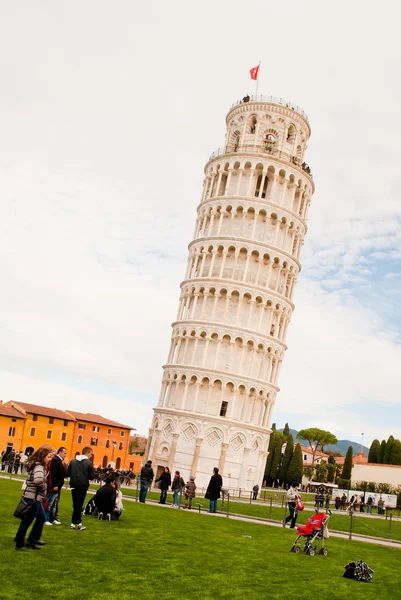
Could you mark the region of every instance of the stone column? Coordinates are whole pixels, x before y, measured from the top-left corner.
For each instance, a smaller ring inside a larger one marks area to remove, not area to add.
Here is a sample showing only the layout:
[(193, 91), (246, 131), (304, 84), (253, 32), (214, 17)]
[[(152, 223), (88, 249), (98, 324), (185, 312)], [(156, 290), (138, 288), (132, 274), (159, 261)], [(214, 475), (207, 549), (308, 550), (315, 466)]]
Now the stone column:
[(229, 445), (228, 443), (223, 443), (222, 446), (221, 453), (218, 466), (220, 475), (222, 475), (224, 468), (226, 457), (226, 455)]
[(245, 487), (245, 477), (248, 466), (248, 458), (250, 453), (250, 449), (245, 447), (243, 455), (238, 485), (240, 489)]
[(152, 460), (155, 460), (157, 455), (159, 451), (160, 439), (161, 430), (158, 428), (154, 430), (154, 443), (152, 455)]
[(192, 463), (191, 470), (190, 474), (195, 477), (197, 472), (199, 458), (201, 446), (203, 441), (203, 438), (196, 438), (196, 445)]
[(168, 466), (170, 470), (171, 473), (173, 469), (173, 468), (176, 451), (178, 439), (179, 439), (179, 434), (175, 433), (174, 435), (173, 433), (173, 440), (172, 444), (169, 458), (167, 467)]

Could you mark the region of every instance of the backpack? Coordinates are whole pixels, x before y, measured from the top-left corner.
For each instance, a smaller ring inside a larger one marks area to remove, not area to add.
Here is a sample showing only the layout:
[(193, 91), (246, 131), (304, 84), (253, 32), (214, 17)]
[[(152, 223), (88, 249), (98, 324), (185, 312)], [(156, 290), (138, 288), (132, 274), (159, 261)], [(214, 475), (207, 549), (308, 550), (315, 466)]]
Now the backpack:
[(98, 512), (98, 510), (94, 503), (94, 498), (91, 498), (87, 503), (85, 506), (84, 510), (84, 514), (86, 515), (90, 515), (97, 516)]
[(297, 511), (303, 511), (304, 509), (304, 505), (300, 496), (298, 494), (295, 499), (295, 502)]

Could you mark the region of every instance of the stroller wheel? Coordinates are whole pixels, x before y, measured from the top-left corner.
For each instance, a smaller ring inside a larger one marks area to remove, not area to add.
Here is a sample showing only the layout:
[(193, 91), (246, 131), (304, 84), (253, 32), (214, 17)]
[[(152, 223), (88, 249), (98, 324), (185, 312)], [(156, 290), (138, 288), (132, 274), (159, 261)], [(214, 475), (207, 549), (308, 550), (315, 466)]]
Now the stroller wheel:
[(300, 552), (300, 547), (298, 546), (293, 546), (293, 552), (299, 554)]
[(328, 554), (328, 550), (325, 548), (321, 548), (319, 552), (319, 554), (324, 555), (322, 556), (327, 556)]
[(310, 548), (307, 552), (308, 555), (311, 556), (315, 556), (315, 550), (312, 548)]

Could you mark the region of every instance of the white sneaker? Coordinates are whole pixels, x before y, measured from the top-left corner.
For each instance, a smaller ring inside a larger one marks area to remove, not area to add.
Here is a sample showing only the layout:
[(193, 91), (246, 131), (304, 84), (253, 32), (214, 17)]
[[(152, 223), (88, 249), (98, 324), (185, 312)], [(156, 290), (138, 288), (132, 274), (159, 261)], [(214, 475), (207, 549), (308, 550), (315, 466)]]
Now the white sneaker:
[(55, 519), (53, 522), (54, 525), (60, 525), (61, 523), (61, 522)]
[(109, 521), (111, 521), (111, 514), (109, 513), (106, 515), (106, 519)]
[(75, 524), (71, 524), (70, 526), (70, 530), (71, 529), (75, 530), (76, 527)]
[(80, 525), (79, 523), (77, 527), (78, 529), (79, 530), (85, 530), (86, 528), (86, 527), (82, 525), (82, 523), (80, 523)]
[(99, 512), (98, 515), (97, 519), (100, 520), (104, 519), (103, 518), (103, 512)]
[(51, 526), (53, 525), (53, 523), (48, 521), (47, 520), (44, 524), (44, 525)]

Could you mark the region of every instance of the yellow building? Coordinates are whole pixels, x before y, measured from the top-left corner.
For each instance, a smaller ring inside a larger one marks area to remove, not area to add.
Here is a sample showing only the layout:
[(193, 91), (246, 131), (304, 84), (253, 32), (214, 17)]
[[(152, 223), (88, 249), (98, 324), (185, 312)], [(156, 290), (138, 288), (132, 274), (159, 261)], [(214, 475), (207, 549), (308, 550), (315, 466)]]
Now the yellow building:
[(57, 449), (62, 446), (66, 447), (68, 455), (71, 455), (71, 451), (73, 440), (75, 418), (65, 411), (27, 403), (11, 400), (3, 405), (3, 408), (8, 408), (12, 409), (18, 413), (20, 419), (23, 419), (23, 427), (19, 443), (14, 446), (17, 451), (21, 450), (29, 455), (43, 444), (50, 444)]
[[(43, 444), (49, 443), (57, 449), (63, 445), (67, 450), (67, 462), (82, 452), (83, 447), (88, 446), (92, 447), (94, 452), (93, 462), (95, 466), (105, 466), (112, 464), (115, 468), (128, 469), (127, 464), (131, 427), (114, 421), (95, 414), (66, 411), (12, 400), (5, 403), (0, 402), (0, 451), (12, 448), (17, 452), (23, 452), (29, 455)], [(131, 456), (129, 462), (135, 462), (135, 467), (139, 467)]]
[(95, 466), (105, 467), (111, 464), (117, 469), (124, 469), (126, 464), (126, 459), (128, 451), (130, 436), (130, 431), (134, 428), (119, 423), (96, 414), (84, 413), (73, 411), (67, 411), (75, 420), (73, 440), (71, 451), (71, 458), (81, 451), (84, 446), (90, 446), (94, 452), (93, 462)]
[(22, 442), (25, 423), (25, 418), (19, 411), (12, 407), (6, 406), (0, 400), (0, 452), (7, 451), (13, 449), (16, 453), (23, 449)]

